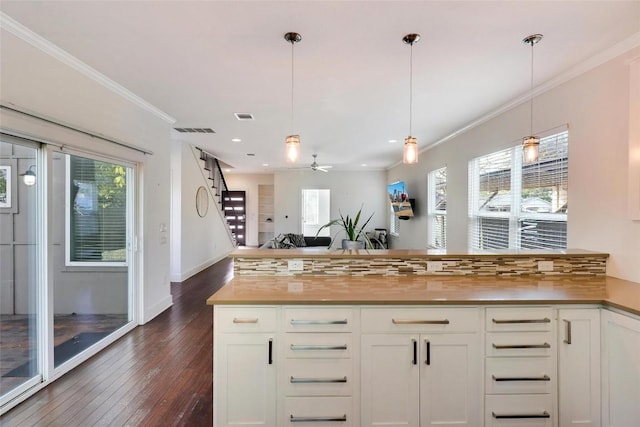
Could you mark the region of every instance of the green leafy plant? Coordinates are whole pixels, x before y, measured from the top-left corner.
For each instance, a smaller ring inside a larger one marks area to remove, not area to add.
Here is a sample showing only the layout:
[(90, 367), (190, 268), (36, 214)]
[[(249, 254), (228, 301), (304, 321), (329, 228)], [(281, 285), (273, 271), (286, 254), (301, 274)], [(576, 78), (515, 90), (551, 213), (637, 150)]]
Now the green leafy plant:
[(353, 218), (348, 215), (343, 215), (340, 211), (340, 218), (334, 219), (325, 224), (319, 228), (316, 237), (318, 236), (321, 230), (336, 225), (340, 226), (342, 228), (333, 236), (329, 247), (331, 247), (334, 241), (340, 232), (344, 232), (348, 240), (353, 241), (357, 241), (361, 239), (365, 242), (365, 247), (372, 249), (373, 245), (370, 239), (365, 232), (365, 228), (372, 218), (374, 214), (371, 214), (361, 226), (359, 225), (361, 220), (362, 206)]

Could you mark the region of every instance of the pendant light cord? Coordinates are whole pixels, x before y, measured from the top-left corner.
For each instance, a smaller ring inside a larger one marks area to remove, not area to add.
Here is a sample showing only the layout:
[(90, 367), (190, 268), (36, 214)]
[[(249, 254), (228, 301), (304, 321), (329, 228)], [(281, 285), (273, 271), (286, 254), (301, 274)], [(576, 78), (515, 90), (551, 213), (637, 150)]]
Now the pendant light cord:
[(413, 43), (415, 42), (411, 42), (410, 53), (410, 97), (409, 126), (410, 130), (409, 132), (409, 136), (412, 136), (412, 79), (413, 71), (412, 73), (413, 59)]
[(294, 126), (294, 41), (291, 41), (291, 134), (293, 134)]
[(531, 44), (531, 53), (530, 76), (530, 135), (533, 135), (533, 84), (534, 62), (534, 46), (535, 42), (533, 40), (529, 43)]

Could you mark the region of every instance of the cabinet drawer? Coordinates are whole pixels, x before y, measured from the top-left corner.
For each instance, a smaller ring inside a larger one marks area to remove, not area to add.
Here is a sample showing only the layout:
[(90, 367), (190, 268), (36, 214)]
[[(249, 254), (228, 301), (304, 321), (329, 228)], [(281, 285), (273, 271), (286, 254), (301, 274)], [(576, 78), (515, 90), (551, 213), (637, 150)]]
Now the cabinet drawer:
[(352, 398), (346, 397), (290, 397), (284, 399), (284, 405), (283, 424), (289, 426), (304, 427), (311, 426), (315, 427), (322, 426), (353, 426)]
[(553, 407), (551, 395), (540, 394), (536, 395), (487, 395), (485, 399), (485, 427), (499, 426), (502, 427), (551, 427), (553, 424)]
[(363, 332), (372, 333), (403, 332), (473, 332), (479, 330), (481, 315), (480, 309), (474, 308), (395, 308), (389, 309), (367, 308), (361, 310), (361, 328)]
[(487, 333), (485, 341), (486, 348), (485, 350), (486, 356), (491, 357), (516, 356), (548, 356), (552, 354), (552, 348), (554, 345), (552, 337), (552, 333), (540, 332), (523, 332), (521, 333)]
[(516, 358), (486, 358), (486, 365), (485, 389), (487, 394), (544, 394), (552, 392), (553, 384), (554, 372), (552, 368), (552, 358), (548, 357), (540, 357), (536, 358), (524, 357), (518, 357)]
[(352, 361), (348, 359), (289, 359), (284, 365), (282, 372), (282, 386), (286, 396), (348, 396), (352, 395), (354, 382)]
[(486, 330), (491, 332), (508, 331), (552, 331), (553, 312), (550, 307), (511, 307), (507, 308), (486, 308)]
[(288, 332), (351, 332), (353, 329), (354, 313), (352, 308), (323, 308), (308, 307), (304, 308), (285, 308), (283, 317), (284, 325), (283, 329)]
[(277, 309), (274, 307), (226, 307), (214, 306), (214, 311), (215, 315), (214, 322), (214, 327), (216, 331), (237, 333), (244, 332), (274, 332), (277, 328)]
[(307, 333), (289, 333), (285, 334), (284, 343), (285, 347), (284, 354), (286, 358), (350, 358), (352, 354), (353, 341), (350, 333), (321, 334)]

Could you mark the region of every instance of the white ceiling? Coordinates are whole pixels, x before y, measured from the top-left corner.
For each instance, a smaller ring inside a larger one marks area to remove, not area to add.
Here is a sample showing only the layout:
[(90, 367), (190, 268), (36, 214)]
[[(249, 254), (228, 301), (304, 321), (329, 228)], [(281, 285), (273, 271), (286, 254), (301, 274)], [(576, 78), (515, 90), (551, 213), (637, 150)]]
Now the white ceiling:
[[(532, 33), (543, 33), (544, 39), (535, 48), (535, 86), (544, 84), (614, 45), (636, 36), (640, 29), (640, 1), (196, 1), (1, 1), (0, 8), (4, 13), (176, 119), (174, 127), (212, 127), (217, 133), (189, 135), (175, 132), (173, 137), (204, 147), (240, 172), (260, 172), (289, 167), (284, 160), (284, 137), (291, 132), (291, 45), (283, 39), (284, 32), (301, 32), (302, 42), (295, 46), (295, 100), (293, 132), (302, 135), (302, 163), (312, 163), (311, 153), (318, 152), (318, 163), (333, 165), (334, 170), (383, 169), (401, 160), (402, 142), (409, 132), (409, 46), (400, 41), (406, 33), (419, 32), (423, 39), (413, 47), (413, 132), (422, 150), (504, 105), (529, 95), (530, 49), (520, 41)], [(254, 113), (255, 122), (236, 121), (234, 112)]]

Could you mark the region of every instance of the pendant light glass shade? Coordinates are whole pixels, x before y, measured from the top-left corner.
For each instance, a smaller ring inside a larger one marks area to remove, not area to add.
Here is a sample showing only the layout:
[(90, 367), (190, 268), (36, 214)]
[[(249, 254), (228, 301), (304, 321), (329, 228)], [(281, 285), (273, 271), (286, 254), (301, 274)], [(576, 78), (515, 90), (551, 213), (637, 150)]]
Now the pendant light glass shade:
[(409, 110), (409, 136), (406, 137), (403, 152), (403, 164), (414, 164), (418, 163), (418, 153), (417, 138), (411, 136), (412, 132), (412, 74), (413, 57), (412, 53), (413, 45), (419, 41), (421, 37), (419, 34), (412, 33), (404, 36), (402, 40), (405, 44), (409, 44), (411, 46), (410, 61)]
[[(291, 44), (291, 128), (293, 133), (294, 123), (294, 45), (301, 41), (301, 34), (293, 32), (289, 32), (284, 35), (284, 39)], [(300, 153), (300, 136), (296, 134), (289, 134), (285, 139), (286, 149), (286, 162), (293, 163), (298, 160)]]
[(528, 136), (523, 138), (523, 143), (522, 145), (523, 149), (524, 163), (533, 163), (538, 161), (540, 140), (537, 136)]
[(405, 138), (403, 154), (403, 164), (414, 164), (418, 163), (418, 155), (417, 138), (410, 136)]
[(538, 161), (540, 140), (537, 136), (533, 136), (533, 57), (533, 46), (542, 40), (543, 36), (540, 34), (533, 34), (522, 40), (523, 43), (531, 46), (531, 52), (530, 97), (530, 136), (523, 137), (522, 149), (523, 147), (523, 159), (524, 163), (533, 163)]
[(300, 139), (299, 135), (288, 135), (286, 138), (286, 158), (288, 162), (295, 162), (299, 159), (300, 145)]

